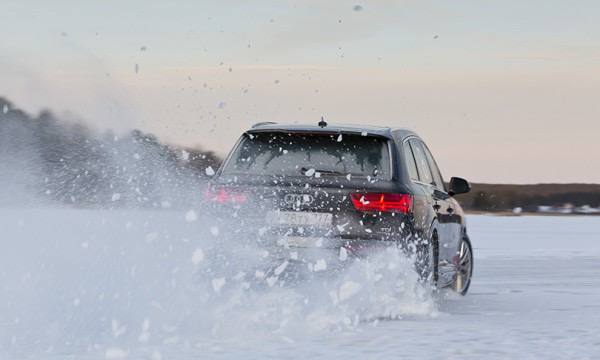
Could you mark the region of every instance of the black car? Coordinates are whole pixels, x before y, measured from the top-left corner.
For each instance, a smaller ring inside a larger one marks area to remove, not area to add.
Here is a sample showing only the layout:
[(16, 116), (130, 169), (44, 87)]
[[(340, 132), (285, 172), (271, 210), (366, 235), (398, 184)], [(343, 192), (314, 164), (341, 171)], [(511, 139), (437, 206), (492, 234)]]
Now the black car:
[(355, 125), (329, 125), (322, 121), (317, 125), (286, 125), (274, 123), (259, 123), (243, 134), (210, 183), (207, 197), (233, 234), (251, 232), (260, 245), (271, 248), (329, 249), (361, 257), (375, 247), (391, 245), (402, 246), (415, 260), (416, 267), (421, 276), (439, 287), (451, 287), (461, 294), (465, 294), (469, 288), (473, 266), (472, 246), (467, 235), (464, 212), (453, 196), (470, 191), (470, 185), (463, 179), (454, 176), (447, 187), (431, 153), (421, 138), (411, 130)]

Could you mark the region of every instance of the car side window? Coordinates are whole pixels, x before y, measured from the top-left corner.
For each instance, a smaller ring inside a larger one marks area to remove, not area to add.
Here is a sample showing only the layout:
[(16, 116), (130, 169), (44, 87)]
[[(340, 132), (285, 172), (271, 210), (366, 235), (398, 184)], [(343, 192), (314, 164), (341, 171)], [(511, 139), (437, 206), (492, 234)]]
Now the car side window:
[(422, 146), (425, 153), (433, 175), (433, 179), (434, 183), (438, 189), (446, 191), (445, 190), (445, 188), (442, 176), (436, 163), (431, 153), (427, 147), (423, 142)]
[(433, 184), (433, 176), (428, 163), (423, 147), (419, 141), (415, 139), (409, 140), (415, 159), (417, 167), (419, 177), (419, 181), (428, 184)]
[(411, 180), (419, 180), (419, 177), (415, 160), (413, 152), (410, 145), (408, 141), (406, 141), (403, 146), (408, 170), (409, 174)]

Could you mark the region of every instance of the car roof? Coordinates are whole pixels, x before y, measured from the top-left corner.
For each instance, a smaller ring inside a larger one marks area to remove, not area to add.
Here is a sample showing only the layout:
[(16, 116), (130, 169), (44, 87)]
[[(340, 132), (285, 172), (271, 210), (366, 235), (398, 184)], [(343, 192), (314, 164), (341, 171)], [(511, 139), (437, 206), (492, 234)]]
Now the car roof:
[(327, 126), (322, 127), (315, 124), (284, 124), (268, 122), (255, 124), (252, 128), (247, 131), (247, 133), (266, 132), (272, 131), (275, 132), (293, 132), (324, 133), (354, 133), (361, 134), (366, 131), (370, 135), (392, 138), (392, 134), (396, 134), (403, 138), (409, 136), (418, 136), (412, 130), (404, 128), (395, 128), (378, 126), (354, 124), (327, 124)]

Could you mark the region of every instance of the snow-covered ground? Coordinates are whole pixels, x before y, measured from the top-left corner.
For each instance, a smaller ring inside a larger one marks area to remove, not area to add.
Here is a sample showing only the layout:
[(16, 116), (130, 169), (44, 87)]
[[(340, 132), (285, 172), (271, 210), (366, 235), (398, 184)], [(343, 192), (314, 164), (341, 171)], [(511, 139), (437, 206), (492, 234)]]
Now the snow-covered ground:
[(591, 358), (600, 358), (600, 217), (510, 217), (470, 216), (468, 221), (475, 252), (475, 276), (469, 295), (463, 298), (450, 294), (432, 295), (417, 283), (409, 265), (395, 252), (383, 252), (371, 261), (350, 264), (346, 269), (323, 277), (323, 267), (332, 266), (330, 259), (310, 264), (314, 276), (293, 286), (284, 277), (285, 260), (263, 275), (265, 254), (244, 241), (233, 243), (220, 237), (221, 229), (210, 226), (200, 212), (174, 211), (115, 211), (52, 209), (0, 209), (0, 358), (85, 359), (140, 359), (237, 358), (243, 359), (324, 358), (386, 359), (391, 358)]

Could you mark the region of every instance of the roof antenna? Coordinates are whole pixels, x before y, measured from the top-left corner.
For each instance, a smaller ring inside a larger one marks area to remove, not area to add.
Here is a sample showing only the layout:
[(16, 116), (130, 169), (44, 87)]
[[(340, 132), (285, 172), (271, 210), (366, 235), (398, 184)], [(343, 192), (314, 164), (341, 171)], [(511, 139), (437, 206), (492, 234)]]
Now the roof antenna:
[(328, 125), (326, 121), (325, 123), (324, 117), (322, 115), (320, 122), (318, 124), (319, 127), (323, 128), (327, 126)]

